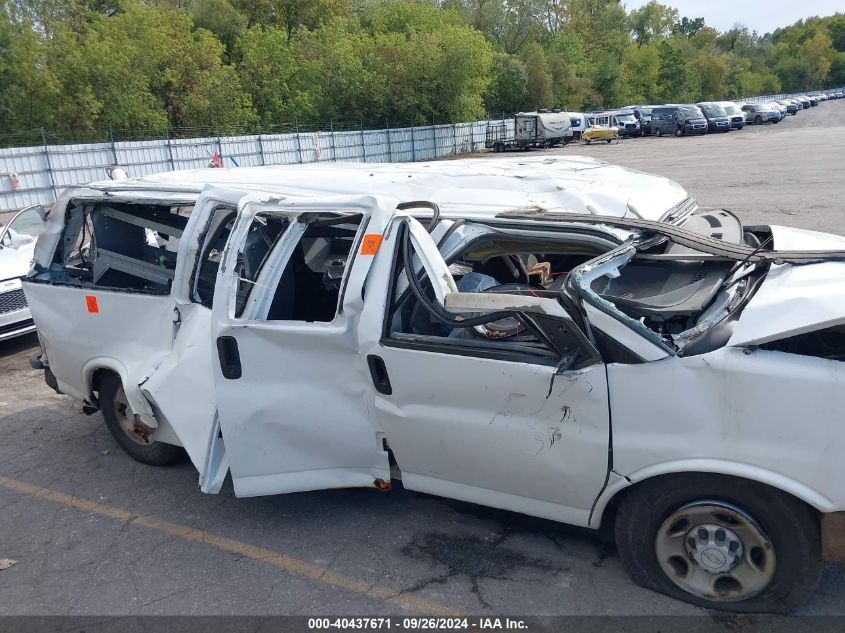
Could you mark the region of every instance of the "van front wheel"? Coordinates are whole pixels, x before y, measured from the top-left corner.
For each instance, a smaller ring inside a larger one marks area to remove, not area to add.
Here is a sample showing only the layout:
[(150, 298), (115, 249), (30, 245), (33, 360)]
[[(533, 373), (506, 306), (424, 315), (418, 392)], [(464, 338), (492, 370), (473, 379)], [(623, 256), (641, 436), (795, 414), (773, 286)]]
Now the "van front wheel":
[(154, 466), (168, 466), (181, 457), (184, 451), (178, 446), (156, 441), (147, 434), (145, 428), (137, 421), (127, 400), (120, 378), (115, 375), (106, 375), (101, 382), (99, 392), (99, 401), (102, 415), (107, 427), (121, 448), (133, 459), (141, 463)]
[(816, 588), (822, 569), (819, 519), (811, 508), (780, 491), (758, 483), (727, 476), (703, 474), (664, 477), (640, 484), (629, 492), (619, 505), (615, 528), (617, 545), (621, 558), (636, 581), (646, 587), (703, 607), (739, 612), (762, 612), (785, 613), (800, 605)]

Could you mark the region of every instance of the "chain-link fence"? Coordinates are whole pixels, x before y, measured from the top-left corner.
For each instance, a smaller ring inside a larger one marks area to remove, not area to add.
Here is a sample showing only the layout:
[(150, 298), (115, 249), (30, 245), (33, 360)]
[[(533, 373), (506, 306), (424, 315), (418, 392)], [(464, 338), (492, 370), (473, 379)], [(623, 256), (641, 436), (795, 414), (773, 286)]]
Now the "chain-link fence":
[[(119, 164), (132, 177), (168, 171), (216, 166), (233, 167), (322, 162), (412, 162), (483, 150), (488, 124), (513, 126), (513, 120), (480, 121), (412, 127), (369, 129), (359, 126), (329, 124), (325, 127), (292, 125), (234, 135), (221, 135), (209, 129), (178, 129), (155, 133), (145, 130), (126, 132), (111, 130), (99, 133), (65, 133), (60, 136), (40, 130), (0, 138), (0, 166), (0, 211), (16, 209), (33, 204), (50, 204), (65, 187), (106, 179), (105, 167)], [(19, 139), (28, 141), (25, 146), (9, 146)]]

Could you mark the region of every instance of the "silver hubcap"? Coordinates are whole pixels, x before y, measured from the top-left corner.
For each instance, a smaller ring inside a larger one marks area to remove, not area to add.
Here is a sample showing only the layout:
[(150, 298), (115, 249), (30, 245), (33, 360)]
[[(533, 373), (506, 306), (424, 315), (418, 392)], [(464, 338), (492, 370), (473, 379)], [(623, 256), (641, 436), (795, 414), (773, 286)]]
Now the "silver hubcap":
[(683, 590), (698, 597), (719, 602), (736, 602), (753, 597), (768, 585), (774, 574), (776, 561), (773, 547), (765, 533), (752, 517), (732, 505), (714, 501), (703, 501), (686, 505), (673, 513), (661, 524), (656, 538), (655, 547), (658, 562), (670, 580)]
[(129, 404), (122, 387), (120, 387), (116, 393), (114, 402), (115, 414), (119, 425), (129, 439), (139, 445), (146, 446), (150, 444), (154, 441), (150, 436), (150, 429), (144, 425), (136, 415)]

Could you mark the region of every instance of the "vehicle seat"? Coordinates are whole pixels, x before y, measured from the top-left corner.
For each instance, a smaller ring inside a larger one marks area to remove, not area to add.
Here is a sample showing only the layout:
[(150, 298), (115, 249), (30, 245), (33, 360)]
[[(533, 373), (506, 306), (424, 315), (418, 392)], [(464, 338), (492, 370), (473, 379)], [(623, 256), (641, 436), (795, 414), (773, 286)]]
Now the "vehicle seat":
[(604, 298), (613, 303), (621, 310), (633, 318), (651, 317), (667, 319), (678, 316), (691, 316), (698, 313), (711, 303), (730, 270), (730, 262), (675, 262), (671, 267), (662, 262), (635, 262), (627, 265), (620, 277), (608, 280), (604, 288), (596, 291)]

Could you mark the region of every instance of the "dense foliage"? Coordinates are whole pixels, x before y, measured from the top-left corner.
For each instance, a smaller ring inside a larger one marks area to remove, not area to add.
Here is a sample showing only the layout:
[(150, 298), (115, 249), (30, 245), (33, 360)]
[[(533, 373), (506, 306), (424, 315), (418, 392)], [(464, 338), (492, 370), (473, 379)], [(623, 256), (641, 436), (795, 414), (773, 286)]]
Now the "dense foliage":
[(161, 130), (170, 127), (205, 127), (225, 132), (251, 125), (267, 128), (296, 121), (304, 123), (330, 120), (366, 124), (413, 124), (483, 118), (486, 112), (511, 112), (526, 108), (559, 107), (574, 110), (619, 106), (628, 103), (715, 99), (845, 84), (845, 14), (810, 19), (762, 36), (743, 27), (720, 32), (655, 1), (628, 13), (619, 0), (445, 0), (439, 1), (353, 0), (0, 0), (0, 134), (42, 128), (50, 130)]

